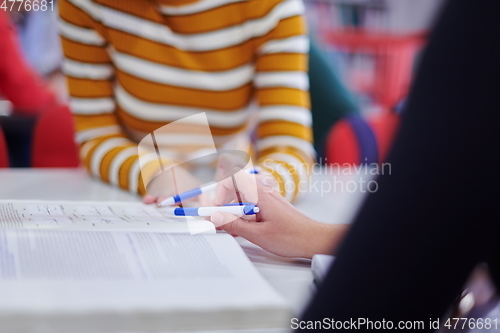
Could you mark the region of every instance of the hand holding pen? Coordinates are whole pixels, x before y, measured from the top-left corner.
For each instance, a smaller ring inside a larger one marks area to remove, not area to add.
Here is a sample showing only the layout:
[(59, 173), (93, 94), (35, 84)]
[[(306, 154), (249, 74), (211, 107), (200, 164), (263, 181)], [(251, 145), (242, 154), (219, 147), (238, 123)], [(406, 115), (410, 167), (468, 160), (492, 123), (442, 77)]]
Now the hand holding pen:
[[(235, 187), (236, 191), (235, 193), (238, 198), (238, 202), (234, 203), (226, 204), (216, 207), (190, 207), (186, 208), (182, 207), (177, 207), (163, 208), (161, 212), (174, 216), (210, 216), (216, 212), (222, 212), (238, 216), (247, 215), (254, 215), (259, 212), (259, 208), (254, 204), (246, 202), (242, 202), (237, 187), (235, 175), (231, 174), (230, 178), (231, 178)], [(165, 199), (158, 204), (158, 207), (163, 207), (183, 203), (181, 202), (198, 196), (204, 193), (215, 191), (218, 183), (216, 182), (212, 182), (199, 187)], [(247, 174), (257, 174), (260, 172), (256, 169), (247, 169), (242, 171)], [(253, 177), (253, 182), (255, 182), (255, 177)]]
[(230, 234), (240, 236), (277, 255), (288, 257), (300, 257), (311, 258), (315, 253), (331, 254), (335, 246), (339, 243), (347, 229), (345, 225), (334, 225), (318, 222), (306, 216), (300, 212), (279, 193), (270, 178), (260, 178), (241, 172), (235, 174), (236, 182), (229, 178), (221, 180), (216, 188), (215, 204), (222, 204), (237, 201), (239, 196), (243, 201), (255, 203), (259, 208), (258, 214), (252, 215), (237, 215), (221, 211), (217, 211), (212, 214), (210, 219), (217, 229), (226, 231)]
[[(187, 200), (198, 196), (202, 194), (215, 191), (217, 186), (217, 182), (212, 182), (203, 185), (199, 187), (179, 194), (174, 196), (169, 197), (165, 199), (158, 204), (159, 207), (163, 207), (175, 205)], [(245, 169), (244, 171), (249, 174), (257, 174), (260, 172), (256, 169)]]

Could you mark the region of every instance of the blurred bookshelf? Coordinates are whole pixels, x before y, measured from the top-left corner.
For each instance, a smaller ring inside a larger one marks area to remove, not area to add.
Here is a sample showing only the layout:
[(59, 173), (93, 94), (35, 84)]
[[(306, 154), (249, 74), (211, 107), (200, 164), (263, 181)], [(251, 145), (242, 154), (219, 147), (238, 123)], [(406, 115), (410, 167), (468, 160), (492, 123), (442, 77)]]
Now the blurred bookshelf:
[(408, 90), (416, 57), (424, 44), (432, 21), (442, 1), (436, 0), (305, 0), (306, 13), (311, 35), (321, 45), (329, 60), (345, 83), (358, 97), (362, 113), (366, 115), (388, 112), (405, 96)]

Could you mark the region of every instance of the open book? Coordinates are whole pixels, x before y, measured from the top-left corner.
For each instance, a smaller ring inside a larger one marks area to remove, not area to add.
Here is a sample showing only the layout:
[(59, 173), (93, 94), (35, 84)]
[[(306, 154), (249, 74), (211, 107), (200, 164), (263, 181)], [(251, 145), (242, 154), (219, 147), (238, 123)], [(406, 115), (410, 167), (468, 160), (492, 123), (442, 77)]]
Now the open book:
[[(68, 202), (0, 201), (0, 308), (0, 327), (3, 332), (139, 332), (283, 327), (288, 325), (291, 313), (285, 302), (258, 273), (234, 239), (226, 234), (215, 234), (212, 229), (197, 226), (208, 231), (192, 235), (187, 221), (167, 219), (157, 208), (136, 203)], [(198, 221), (194, 224), (204, 225), (205, 221)]]
[(201, 218), (189, 217), (173, 217), (164, 213), (162, 208), (137, 202), (110, 202), (60, 201), (54, 202), (48, 201), (0, 200), (0, 229), (15, 228), (73, 230), (111, 230), (152, 231), (174, 233), (189, 233), (194, 234), (202, 232), (216, 232), (212, 223)]

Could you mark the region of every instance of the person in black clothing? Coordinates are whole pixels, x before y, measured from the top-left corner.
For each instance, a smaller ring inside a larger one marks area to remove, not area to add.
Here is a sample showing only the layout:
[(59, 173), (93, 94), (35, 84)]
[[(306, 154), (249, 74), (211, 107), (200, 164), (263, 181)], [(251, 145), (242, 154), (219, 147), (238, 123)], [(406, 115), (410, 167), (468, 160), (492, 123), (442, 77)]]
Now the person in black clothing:
[[(500, 152), (500, 4), (497, 0), (451, 0), (446, 4), (434, 29), (422, 58), (407, 103), (400, 130), (387, 162), (391, 164), (392, 174), (378, 177), (379, 191), (369, 195), (345, 236), (346, 227), (322, 226), (295, 211), (290, 212), (287, 203), (279, 201), (265, 185), (259, 187), (258, 203), (262, 212), (256, 222), (233, 218), (216, 213), (213, 217), (214, 224), (234, 234), (240, 235), (277, 254), (309, 257), (313, 254), (335, 252), (338, 258), (300, 320), (320, 321), (328, 317), (341, 322), (359, 318), (392, 321), (424, 321), (426, 331), (433, 331), (428, 322), (443, 317), (452, 303), (460, 294), (468, 276), (478, 263), (486, 262), (496, 284), (500, 287), (500, 219), (498, 205), (500, 201), (500, 172), (497, 163)], [(231, 199), (231, 185), (225, 180), (218, 190), (218, 203)], [(357, 331), (370, 329), (367, 327), (357, 327)]]

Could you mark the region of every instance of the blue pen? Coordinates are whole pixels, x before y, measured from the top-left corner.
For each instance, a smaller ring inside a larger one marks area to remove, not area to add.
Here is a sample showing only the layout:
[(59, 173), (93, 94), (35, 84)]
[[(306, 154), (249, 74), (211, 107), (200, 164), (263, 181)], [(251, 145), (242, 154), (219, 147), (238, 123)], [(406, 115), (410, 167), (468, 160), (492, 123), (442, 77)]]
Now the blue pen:
[[(217, 185), (217, 182), (213, 182), (201, 186), (201, 187), (193, 189), (165, 199), (157, 205), (160, 207), (171, 206), (181, 202), (195, 197), (208, 192), (214, 191)], [(258, 169), (246, 169), (244, 171), (250, 174), (257, 174), (259, 173)], [(195, 216), (197, 215), (192, 215)]]
[(239, 216), (244, 215), (253, 215), (257, 214), (260, 210), (257, 206), (251, 203), (242, 203), (241, 206), (238, 202), (217, 207), (189, 207), (185, 208), (175, 207), (169, 207), (161, 209), (161, 212), (174, 216), (210, 216), (216, 212), (220, 212), (227, 213)]

